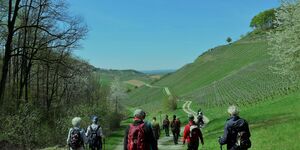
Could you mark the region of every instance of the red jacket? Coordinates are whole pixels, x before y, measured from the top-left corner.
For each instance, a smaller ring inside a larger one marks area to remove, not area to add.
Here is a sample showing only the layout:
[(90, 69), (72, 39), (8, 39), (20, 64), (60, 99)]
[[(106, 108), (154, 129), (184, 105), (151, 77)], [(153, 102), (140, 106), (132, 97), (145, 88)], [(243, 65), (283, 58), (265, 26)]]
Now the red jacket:
[[(183, 142), (184, 144), (186, 140), (188, 144), (189, 143), (191, 142), (190, 135), (190, 127), (191, 125), (195, 125), (195, 122), (194, 121), (190, 121), (185, 127), (184, 129), (183, 136)], [(199, 132), (200, 130), (199, 137), (201, 141), (201, 143), (205, 142), (203, 141), (203, 137), (200, 129)]]

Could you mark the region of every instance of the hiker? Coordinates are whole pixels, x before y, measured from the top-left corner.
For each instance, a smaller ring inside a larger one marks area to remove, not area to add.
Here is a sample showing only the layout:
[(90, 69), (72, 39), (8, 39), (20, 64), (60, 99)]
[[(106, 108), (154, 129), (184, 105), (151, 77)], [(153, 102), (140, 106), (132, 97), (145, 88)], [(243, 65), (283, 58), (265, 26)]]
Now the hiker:
[(163, 121), (163, 128), (165, 131), (166, 136), (169, 136), (169, 128), (170, 122), (168, 118), (168, 115), (166, 115), (166, 117)]
[(174, 144), (177, 145), (178, 143), (178, 139), (180, 131), (180, 126), (181, 124), (179, 119), (175, 117), (177, 116), (175, 115), (173, 115), (173, 119), (171, 123), (171, 132), (172, 130)]
[(155, 120), (157, 120), (156, 117), (153, 117), (152, 126), (153, 131), (155, 139), (158, 141), (158, 140), (160, 136), (160, 126), (158, 122)]
[(233, 105), (228, 108), (228, 110), (227, 110), (230, 116), (225, 125), (224, 131), (224, 135), (218, 139), (221, 146), (227, 144), (227, 150), (246, 150), (251, 147), (251, 143), (250, 139), (251, 133), (250, 135), (249, 127), (247, 121), (239, 117), (239, 111), (237, 107)]
[(154, 136), (151, 124), (143, 121), (143, 120), (146, 116), (146, 113), (142, 110), (141, 109), (137, 109), (134, 113), (134, 119), (133, 123), (129, 125), (125, 132), (124, 141), (124, 150), (158, 150), (157, 145), (157, 141)]
[(184, 129), (183, 138), (183, 143), (184, 145), (187, 140), (188, 145), (188, 149), (186, 150), (198, 150), (199, 144), (199, 138), (200, 140), (202, 145), (204, 145), (204, 142), (201, 130), (200, 129), (196, 124), (194, 121), (194, 115), (190, 114), (188, 114), (189, 122), (185, 127)]
[(69, 147), (70, 150), (84, 150), (84, 144), (87, 143), (87, 139), (85, 134), (84, 131), (85, 130), (80, 129), (81, 118), (80, 117), (76, 117), (72, 119), (72, 123), (73, 127), (71, 128), (70, 128), (67, 139), (67, 143)]
[(201, 107), (198, 111), (197, 116), (197, 122), (196, 123), (198, 126), (200, 128), (204, 126), (203, 113), (201, 110)]
[(97, 116), (93, 116), (92, 119), (92, 124), (89, 126), (88, 126), (87, 130), (86, 135), (88, 138), (89, 148), (92, 150), (102, 150), (102, 138), (104, 138), (103, 132), (101, 127), (102, 126), (98, 125), (98, 118)]

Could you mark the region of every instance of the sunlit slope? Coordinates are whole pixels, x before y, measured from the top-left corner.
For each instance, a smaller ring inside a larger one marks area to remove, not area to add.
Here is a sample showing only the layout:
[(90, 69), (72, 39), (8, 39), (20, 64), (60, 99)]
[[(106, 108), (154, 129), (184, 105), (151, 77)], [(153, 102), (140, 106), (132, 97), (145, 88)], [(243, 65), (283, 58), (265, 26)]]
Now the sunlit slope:
[[(154, 86), (165, 87), (169, 87), (173, 94), (178, 96), (183, 99), (189, 99), (202, 104), (214, 106), (219, 105), (223, 105), (231, 103), (237, 103), (241, 104), (252, 103), (261, 100), (272, 98), (277, 95), (284, 95), (298, 88), (298, 87), (287, 78), (285, 78), (273, 73), (269, 68), (273, 63), (268, 53), (268, 48), (267, 43), (263, 40), (252, 40), (248, 36), (242, 40), (225, 46), (221, 46), (210, 50), (200, 56), (192, 63), (185, 66), (174, 73), (163, 78), (154, 84)], [(162, 90), (145, 87), (134, 91), (131, 95), (130, 104), (138, 106), (147, 104), (148, 106), (155, 101), (159, 101), (164, 98), (163, 94), (156, 95)]]
[(177, 95), (181, 95), (194, 90), (200, 87), (211, 84), (213, 82), (221, 79), (227, 76), (256, 61), (264, 60), (267, 57), (266, 46), (265, 42), (257, 42), (255, 43), (235, 43), (230, 45), (218, 47), (207, 52), (201, 56), (196, 59), (195, 62), (184, 67), (175, 73), (171, 75), (157, 83), (157, 85), (164, 86), (169, 86)]

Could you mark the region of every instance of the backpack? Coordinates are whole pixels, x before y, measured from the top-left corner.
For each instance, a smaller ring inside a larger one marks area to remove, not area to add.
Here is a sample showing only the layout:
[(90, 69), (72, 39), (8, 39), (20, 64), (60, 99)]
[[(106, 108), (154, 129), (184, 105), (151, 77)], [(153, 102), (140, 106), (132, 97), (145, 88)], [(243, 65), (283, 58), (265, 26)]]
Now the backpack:
[(199, 135), (201, 131), (200, 130), (198, 126), (196, 125), (190, 125), (190, 136), (189, 134), (190, 140), (191, 142), (195, 142), (199, 140), (199, 136), (201, 135)]
[(204, 125), (203, 115), (198, 115), (197, 118), (197, 124), (199, 127)]
[(70, 135), (70, 139), (71, 139), (69, 144), (72, 149), (75, 149), (80, 147), (84, 144), (83, 143), (81, 136), (80, 129), (75, 129), (73, 128)]
[(98, 147), (101, 143), (101, 136), (97, 135), (98, 131), (100, 127), (99, 125), (94, 131), (90, 125), (91, 134), (89, 140), (89, 142), (90, 146), (94, 147)]
[(169, 120), (165, 119), (163, 122), (163, 126), (166, 127), (169, 125)]
[(141, 124), (140, 124), (136, 126), (135, 126), (132, 124), (130, 124), (130, 126), (128, 136), (128, 142), (127, 149), (130, 150), (145, 150), (146, 146), (145, 145), (145, 133), (144, 128), (145, 124), (143, 123)]
[(237, 136), (235, 146), (240, 149), (247, 149), (251, 147), (251, 142), (249, 132), (248, 134), (249, 130), (248, 123), (243, 119), (239, 119), (235, 125), (234, 123), (234, 131)]
[(177, 120), (173, 120), (171, 124), (171, 128), (173, 131), (181, 129), (180, 128), (180, 124), (179, 120), (175, 119)]
[(160, 134), (160, 130), (159, 125), (157, 122), (153, 122), (152, 127), (154, 134), (155, 138), (158, 139), (159, 139)]

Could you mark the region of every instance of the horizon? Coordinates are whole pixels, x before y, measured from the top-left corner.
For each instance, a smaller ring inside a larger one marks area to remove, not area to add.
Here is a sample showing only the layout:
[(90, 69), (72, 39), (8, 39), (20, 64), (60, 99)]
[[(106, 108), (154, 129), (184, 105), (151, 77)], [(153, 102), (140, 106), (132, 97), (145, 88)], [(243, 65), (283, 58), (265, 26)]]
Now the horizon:
[(162, 1), (156, 0), (149, 2), (134, 0), (130, 2), (119, 1), (116, 3), (109, 1), (93, 1), (86, 3), (83, 1), (69, 1), (70, 12), (83, 17), (90, 31), (86, 39), (81, 42), (82, 48), (74, 50), (74, 54), (82, 59), (86, 60), (92, 65), (98, 68), (121, 70), (126, 70), (130, 69), (135, 70), (176, 70), (193, 61), (204, 52), (217, 46), (226, 44), (226, 38), (230, 37), (235, 41), (252, 30), (249, 26), (251, 19), (258, 13), (267, 9), (278, 7), (281, 3), (277, 0), (267, 1), (252, 0), (242, 1), (235, 0), (228, 2), (219, 1), (215, 0), (207, 2), (201, 2), (194, 0), (188, 2), (174, 1)]

